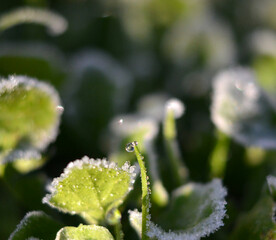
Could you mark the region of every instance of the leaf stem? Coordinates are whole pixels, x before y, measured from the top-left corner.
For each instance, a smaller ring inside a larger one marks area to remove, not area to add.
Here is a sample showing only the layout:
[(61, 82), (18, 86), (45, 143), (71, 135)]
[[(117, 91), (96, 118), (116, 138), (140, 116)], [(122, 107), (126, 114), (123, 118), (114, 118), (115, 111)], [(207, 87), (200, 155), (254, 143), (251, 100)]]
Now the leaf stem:
[(179, 186), (186, 182), (186, 181), (188, 174), (187, 168), (185, 166), (181, 158), (181, 156), (177, 142), (177, 134), (174, 114), (172, 110), (171, 110), (169, 111), (168, 111), (165, 117), (163, 127), (163, 134), (165, 147), (168, 155), (168, 157), (171, 162), (172, 168), (177, 186)]
[(121, 221), (119, 221), (115, 226), (115, 228), (116, 240), (123, 240), (124, 238), (124, 234), (123, 234)]
[(223, 178), (227, 161), (227, 157), (229, 150), (230, 140), (228, 136), (223, 133), (219, 131), (217, 133), (217, 142), (213, 151), (210, 158), (210, 173), (212, 178), (218, 177), (219, 178)]
[(133, 142), (132, 145), (134, 147), (134, 151), (140, 167), (141, 171), (142, 192), (142, 240), (147, 240), (150, 238), (147, 236), (148, 226), (147, 222), (149, 221), (150, 217), (149, 211), (150, 207), (150, 199), (149, 195), (150, 191), (148, 182), (148, 178), (146, 169), (145, 164), (143, 160), (144, 158), (141, 154), (137, 146), (137, 142)]

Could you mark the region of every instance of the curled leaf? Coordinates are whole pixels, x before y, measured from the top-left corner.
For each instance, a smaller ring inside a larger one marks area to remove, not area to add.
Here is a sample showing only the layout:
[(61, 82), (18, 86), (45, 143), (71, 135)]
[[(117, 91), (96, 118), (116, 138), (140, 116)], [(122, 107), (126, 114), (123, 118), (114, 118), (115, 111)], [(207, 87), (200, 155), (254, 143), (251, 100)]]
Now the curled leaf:
[(54, 35), (58, 35), (64, 32), (67, 28), (68, 23), (67, 22), (61, 15), (57, 14), (45, 9), (27, 7), (23, 7), (11, 11), (11, 12), (4, 14), (0, 17), (0, 30), (2, 31), (19, 24), (26, 23), (33, 23), (45, 25), (47, 27), (48, 27), (50, 33)]
[(54, 179), (52, 183), (48, 188), (51, 192), (43, 198), (43, 203), (46, 203), (53, 207), (65, 212), (73, 214), (78, 214), (85, 218), (87, 221), (95, 223), (96, 222), (104, 221), (110, 211), (112, 211), (122, 203), (125, 197), (132, 188), (135, 176), (135, 168), (126, 163), (120, 168), (113, 162), (109, 162), (104, 159), (90, 159), (87, 157), (83, 157), (82, 159), (69, 163), (60, 177)]

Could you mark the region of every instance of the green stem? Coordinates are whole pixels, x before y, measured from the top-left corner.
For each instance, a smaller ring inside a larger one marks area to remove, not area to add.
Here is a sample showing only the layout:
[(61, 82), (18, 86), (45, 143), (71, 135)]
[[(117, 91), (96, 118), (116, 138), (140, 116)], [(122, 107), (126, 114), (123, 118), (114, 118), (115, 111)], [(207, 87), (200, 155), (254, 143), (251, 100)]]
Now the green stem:
[(226, 166), (228, 155), (230, 140), (228, 136), (223, 133), (219, 131), (217, 134), (217, 142), (213, 151), (210, 157), (210, 173), (212, 178), (216, 177), (223, 178)]
[(173, 111), (168, 111), (166, 116), (164, 120), (163, 130), (163, 134), (166, 151), (172, 167), (174, 178), (175, 176), (176, 185), (179, 186), (185, 183), (188, 175), (188, 172), (181, 158), (181, 156), (177, 142), (177, 133), (175, 124), (175, 120)]
[(137, 143), (133, 142), (134, 151), (140, 167), (141, 172), (142, 192), (142, 240), (147, 240), (149, 239), (147, 235), (148, 227), (147, 222), (150, 218), (149, 210), (150, 208), (150, 201), (148, 185), (148, 180), (147, 173), (144, 161), (143, 162), (144, 157), (141, 155), (139, 150), (137, 146)]
[(124, 234), (123, 234), (121, 221), (119, 221), (115, 226), (115, 228), (116, 240), (123, 240), (124, 238)]

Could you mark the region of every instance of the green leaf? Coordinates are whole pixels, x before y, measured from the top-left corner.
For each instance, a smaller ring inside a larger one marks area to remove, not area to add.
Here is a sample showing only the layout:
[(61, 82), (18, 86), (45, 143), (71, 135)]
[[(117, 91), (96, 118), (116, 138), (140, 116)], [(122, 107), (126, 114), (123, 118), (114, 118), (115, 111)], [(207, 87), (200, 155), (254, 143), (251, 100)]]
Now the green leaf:
[[(77, 147), (88, 153), (95, 152), (100, 146), (98, 140), (102, 134), (106, 129), (110, 119), (118, 112), (125, 112), (130, 103), (129, 99), (132, 92), (134, 82), (131, 75), (128, 70), (123, 67), (118, 61), (102, 51), (95, 51), (90, 49), (86, 49), (79, 52), (75, 55), (70, 63), (72, 76), (66, 84), (64, 95), (65, 106), (68, 106), (69, 111), (65, 112), (65, 117), (71, 132), (73, 131), (74, 136), (72, 140)], [(89, 107), (86, 106), (89, 102)]]
[(38, 239), (49, 240), (53, 240), (56, 235), (58, 231), (62, 226), (61, 224), (55, 221), (47, 215), (44, 213), (40, 211), (34, 211), (26, 214), (24, 218), (21, 221), (14, 232), (10, 235), (9, 240), (15, 240), (32, 239), (36, 238)]
[(83, 225), (81, 224), (77, 227), (66, 227), (61, 229), (58, 233), (55, 240), (68, 240), (72, 239), (77, 240), (82, 240), (86, 239), (93, 240), (114, 240), (114, 239), (110, 232), (104, 227), (99, 226), (95, 225)]
[(212, 116), (212, 120), (219, 130), (230, 136), (239, 143), (245, 146), (259, 147), (266, 149), (275, 149), (276, 135), (275, 125), (273, 121), (274, 115), (273, 108), (268, 101), (266, 96), (258, 84), (255, 74), (252, 70), (245, 68), (233, 68), (221, 72), (215, 77), (213, 85), (213, 95), (211, 111)]
[[(276, 108), (276, 100), (275, 96), (276, 86), (275, 76), (276, 72), (276, 60), (275, 56), (269, 56), (268, 54), (264, 54), (260, 56), (259, 56), (255, 59), (253, 63), (253, 67), (256, 73), (258, 82), (263, 89), (264, 89), (266, 94), (267, 94), (269, 99), (275, 108)], [(266, 36), (265, 36), (263, 37), (268, 37)]]
[(11, 76), (7, 79), (0, 79), (0, 86), (0, 149), (2, 149), (2, 157), (8, 154), (12, 150), (16, 148), (23, 149), (34, 148), (38, 150), (44, 150), (56, 137), (62, 108), (60, 105), (59, 97), (56, 91), (48, 84), (23, 76)]
[(51, 34), (56, 35), (63, 33), (67, 28), (68, 23), (67, 22), (63, 17), (56, 13), (54, 13), (45, 9), (34, 8), (28, 7), (23, 7), (14, 10), (2, 15), (0, 18), (0, 31), (2, 31), (19, 24), (26, 23), (30, 23), (41, 24), (46, 26)]
[[(119, 166), (124, 164), (126, 160), (133, 162), (135, 161), (135, 157), (133, 154), (132, 159), (129, 155), (124, 149), (127, 143), (135, 141), (139, 142), (140, 147), (142, 154), (147, 152), (154, 151), (150, 148), (152, 148), (151, 143), (158, 134), (158, 123), (153, 119), (149, 117), (141, 117), (140, 115), (132, 114), (126, 115), (120, 115), (116, 117), (111, 121), (110, 126), (111, 131), (113, 134), (114, 142), (117, 149), (112, 149), (113, 153), (111, 156), (112, 161), (118, 162)], [(152, 164), (156, 165), (156, 159), (154, 159), (148, 163), (148, 165)], [(147, 168), (151, 171), (153, 167), (152, 165)]]
[(271, 196), (263, 196), (258, 202), (251, 211), (242, 215), (237, 223), (237, 225), (230, 239), (233, 240), (239, 239), (248, 240), (267, 240), (276, 239), (276, 225), (274, 219), (273, 220), (275, 211), (274, 206), (274, 202)]
[[(10, 152), (4, 157), (3, 161), (3, 165), (6, 164), (12, 164), (15, 169), (20, 173), (24, 174), (36, 169), (40, 167), (46, 162), (46, 158), (42, 157), (42, 156), (39, 152), (34, 149), (29, 149), (27, 150), (15, 150)], [(1, 177), (1, 172), (0, 175)]]
[(134, 210), (129, 210), (129, 220), (131, 225), (135, 230), (140, 237), (141, 239), (142, 227), (142, 213), (140, 212), (136, 209)]
[(109, 212), (120, 205), (129, 191), (130, 191), (135, 180), (135, 168), (127, 163), (121, 168), (118, 168), (114, 162), (109, 162), (104, 159), (102, 160), (99, 159), (95, 160), (84, 156), (81, 160), (77, 160), (68, 164), (62, 175), (54, 180), (49, 188), (51, 193), (46, 195), (43, 199), (43, 202), (64, 212), (81, 215), (83, 217), (89, 222), (95, 223), (104, 221)]
[[(220, 180), (216, 179), (206, 185), (191, 183), (183, 186), (177, 189), (173, 192), (171, 203), (166, 213), (157, 220), (163, 228), (159, 227), (152, 222), (149, 222), (149, 229), (148, 236), (151, 238), (156, 238), (160, 240), (194, 240), (206, 236), (215, 231), (223, 225), (223, 219), (226, 211), (225, 208), (226, 203), (225, 200), (226, 191), (223, 187)], [(130, 218), (131, 224), (137, 232), (141, 228), (139, 224), (142, 215), (136, 211), (130, 211)]]
[(65, 78), (65, 61), (64, 57), (60, 51), (52, 45), (43, 43), (29, 42), (10, 42), (3, 42), (0, 47), (0, 72), (2, 76), (7, 76), (11, 74), (23, 75), (40, 79), (51, 84), (57, 88), (60, 88)]

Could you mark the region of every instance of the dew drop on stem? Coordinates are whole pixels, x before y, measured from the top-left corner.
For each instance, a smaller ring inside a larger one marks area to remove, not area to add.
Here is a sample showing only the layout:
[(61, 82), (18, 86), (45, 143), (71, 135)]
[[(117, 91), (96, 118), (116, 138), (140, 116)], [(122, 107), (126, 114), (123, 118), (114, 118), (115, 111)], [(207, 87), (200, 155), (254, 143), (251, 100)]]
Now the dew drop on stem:
[(138, 142), (137, 141), (133, 141), (135, 142), (128, 143), (125, 148), (126, 151), (129, 152), (133, 152), (134, 150), (134, 146), (137, 146), (138, 144)]

